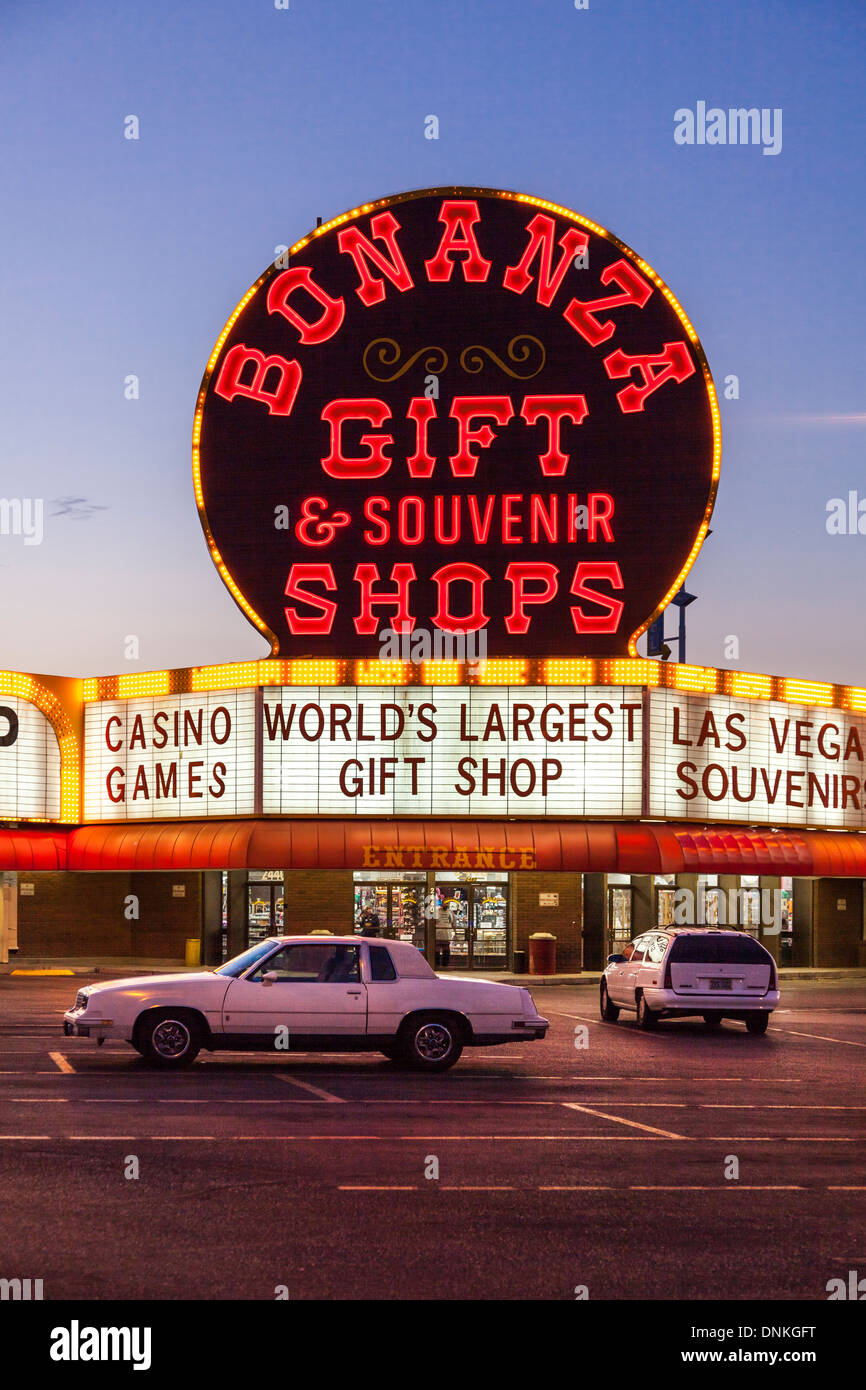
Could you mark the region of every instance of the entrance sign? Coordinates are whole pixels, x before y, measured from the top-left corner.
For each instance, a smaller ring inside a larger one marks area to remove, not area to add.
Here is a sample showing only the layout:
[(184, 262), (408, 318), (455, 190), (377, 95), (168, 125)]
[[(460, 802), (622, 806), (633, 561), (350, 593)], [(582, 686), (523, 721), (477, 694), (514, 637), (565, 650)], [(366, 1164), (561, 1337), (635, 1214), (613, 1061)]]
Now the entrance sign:
[(57, 736), (47, 716), (29, 701), (14, 696), (0, 696), (0, 820), (60, 820), (61, 757)]
[(197, 505), (213, 559), (239, 606), (270, 640), (273, 653), (375, 657), (383, 629), (484, 632), (489, 656), (624, 655), (682, 583), (705, 536), (718, 479), (720, 440), (715, 389), (697, 335), (670, 290), (641, 258), (603, 228), (564, 208), (505, 191), (452, 188), (404, 194), (355, 209), (311, 233), (265, 271), (235, 308), (206, 367), (195, 416), (193, 460)]

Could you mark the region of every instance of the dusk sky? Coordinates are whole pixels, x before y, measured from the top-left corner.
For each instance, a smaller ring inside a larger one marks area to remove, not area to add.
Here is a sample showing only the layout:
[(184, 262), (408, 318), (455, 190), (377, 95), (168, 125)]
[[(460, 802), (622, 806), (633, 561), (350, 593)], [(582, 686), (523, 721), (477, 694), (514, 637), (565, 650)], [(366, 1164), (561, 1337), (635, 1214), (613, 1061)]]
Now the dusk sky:
[[(126, 671), (124, 638), (139, 638), (141, 670), (264, 657), (268, 646), (237, 610), (208, 556), (193, 497), (189, 442), (196, 396), (206, 360), (234, 304), (283, 246), (345, 209), (403, 190), (455, 183), (510, 188), (563, 204), (602, 224), (649, 261), (675, 292), (701, 337), (720, 395), (729, 374), (739, 378), (739, 400), (722, 400), (723, 457), (713, 532), (687, 582), (700, 599), (689, 611), (689, 661), (866, 685), (863, 607), (866, 535), (829, 535), (826, 524), (830, 498), (866, 497), (863, 85), (866, 15), (862, 1), (590, 0), (586, 11), (569, 0), (293, 0), (285, 11), (269, 0), (121, 3), (3, 0), (0, 16), (2, 154), (0, 397), (1, 497), (45, 500), (43, 544), (0, 534), (0, 663), (6, 669), (86, 675)], [(782, 147), (675, 144), (675, 111), (707, 107), (760, 107), (783, 112)], [(674, 504), (659, 476), (659, 526)], [(134, 373), (140, 380), (139, 400), (124, 399), (124, 379)], [(124, 139), (124, 120), (138, 116), (140, 139)], [(739, 639), (739, 661), (725, 660), (726, 637)], [(424, 138), (428, 115), (439, 117), (439, 140)]]

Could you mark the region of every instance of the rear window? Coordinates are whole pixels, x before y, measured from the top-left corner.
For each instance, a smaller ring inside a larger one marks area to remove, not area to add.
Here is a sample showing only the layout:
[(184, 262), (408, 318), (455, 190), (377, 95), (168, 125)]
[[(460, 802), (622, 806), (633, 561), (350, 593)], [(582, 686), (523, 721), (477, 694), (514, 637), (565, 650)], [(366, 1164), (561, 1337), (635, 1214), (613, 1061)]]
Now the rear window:
[(371, 977), (373, 981), (390, 981), (396, 979), (396, 971), (388, 949), (383, 946), (376, 946), (370, 945)]
[(711, 935), (689, 935), (675, 938), (669, 957), (670, 962), (705, 964), (767, 964), (768, 954), (764, 948), (750, 936), (745, 933), (734, 937)]

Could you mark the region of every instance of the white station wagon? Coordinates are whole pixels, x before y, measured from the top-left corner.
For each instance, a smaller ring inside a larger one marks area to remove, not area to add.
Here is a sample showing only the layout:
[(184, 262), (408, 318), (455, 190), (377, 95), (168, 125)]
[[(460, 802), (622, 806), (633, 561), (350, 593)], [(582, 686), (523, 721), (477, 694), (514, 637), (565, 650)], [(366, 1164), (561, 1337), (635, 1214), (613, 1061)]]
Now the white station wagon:
[(627, 945), (621, 953), (610, 955), (600, 986), (600, 1010), (603, 1021), (616, 1022), (621, 1009), (635, 1012), (639, 1028), (652, 1029), (659, 1018), (701, 1015), (709, 1028), (719, 1027), (725, 1018), (743, 1021), (750, 1033), (765, 1034), (771, 1013), (779, 1004), (778, 972), (772, 956), (756, 939), (743, 931), (725, 931), (708, 928), (675, 928), (650, 931)]
[(543, 1038), (550, 1024), (538, 1014), (528, 989), (495, 982), (437, 976), (419, 950), (409, 943), (344, 936), (309, 936), (271, 937), (212, 971), (149, 976), (87, 986), (79, 991), (73, 1008), (64, 1015), (64, 1033), (97, 1039), (123, 1039), (152, 1062), (173, 1068), (191, 1063), (201, 1050), (379, 1051), (394, 1062), (405, 1062), (422, 1071), (444, 1071), (458, 1060), (464, 1046), (488, 1046)]

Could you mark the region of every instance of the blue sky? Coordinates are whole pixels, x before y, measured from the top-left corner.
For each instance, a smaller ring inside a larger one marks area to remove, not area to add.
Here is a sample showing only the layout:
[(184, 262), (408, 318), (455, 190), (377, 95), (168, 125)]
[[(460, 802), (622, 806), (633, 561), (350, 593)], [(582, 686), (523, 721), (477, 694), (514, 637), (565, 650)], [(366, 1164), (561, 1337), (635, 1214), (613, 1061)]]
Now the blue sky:
[[(12, 669), (90, 674), (128, 670), (123, 640), (138, 637), (141, 669), (250, 658), (267, 650), (230, 599), (209, 558), (191, 493), (190, 432), (196, 393), (211, 348), (235, 302), (283, 245), (348, 207), (405, 189), (457, 182), (514, 188), (564, 204), (605, 225), (645, 257), (671, 285), (699, 332), (718, 386), (736, 373), (741, 398), (722, 402), (725, 451), (712, 535), (690, 576), (689, 659), (708, 664), (866, 684), (863, 606), (866, 535), (827, 535), (826, 502), (855, 490), (866, 500), (864, 364), (862, 77), (866, 55), (866, 11), (860, 3), (594, 0), (581, 12), (568, 0), (392, 0), (293, 0), (285, 11), (264, 0), (132, 4), (5, 0), (0, 13), (0, 170), (4, 204), (0, 230), (0, 496), (45, 498), (45, 535), (41, 546), (0, 534), (0, 664)], [(775, 158), (752, 146), (677, 146), (673, 112), (698, 103), (783, 109), (783, 147)], [(139, 400), (124, 400), (124, 377), (140, 378)], [(124, 117), (140, 120), (140, 140), (123, 139)], [(428, 114), (439, 117), (439, 140), (423, 138)], [(739, 662), (724, 659), (728, 635), (739, 638)]]

